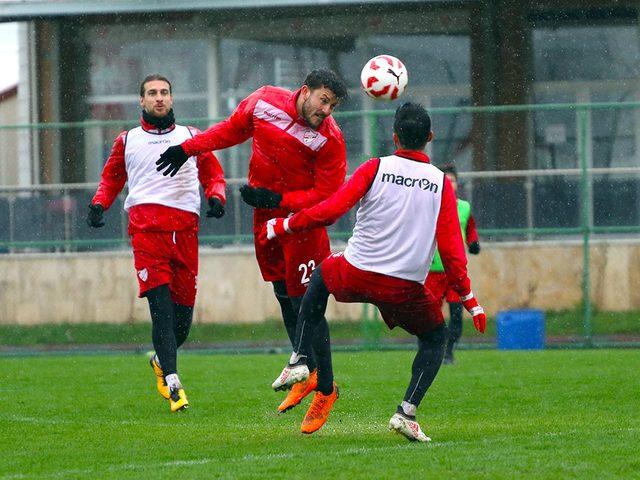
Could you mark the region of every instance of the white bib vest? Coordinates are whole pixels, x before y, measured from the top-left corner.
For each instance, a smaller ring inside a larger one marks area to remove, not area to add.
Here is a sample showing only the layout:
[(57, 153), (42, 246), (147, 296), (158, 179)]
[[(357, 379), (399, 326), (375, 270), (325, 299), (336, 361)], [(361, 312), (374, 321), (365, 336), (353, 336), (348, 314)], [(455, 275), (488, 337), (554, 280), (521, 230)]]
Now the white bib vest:
[(358, 268), (408, 280), (424, 283), (436, 248), (435, 233), (441, 202), (444, 183), (444, 174), (437, 168), (430, 164), (392, 155), (380, 158), (379, 168), (368, 192), (362, 199), (356, 215), (356, 224), (344, 254), (347, 261)]
[(174, 177), (166, 176), (156, 170), (156, 162), (160, 156), (168, 147), (180, 144), (193, 136), (187, 126), (175, 125), (174, 129), (168, 133), (157, 134), (146, 132), (141, 126), (128, 131), (125, 142), (125, 163), (128, 176), (128, 194), (123, 208), (128, 211), (130, 207), (141, 204), (159, 204), (199, 214), (200, 210), (200, 198), (198, 172), (195, 157), (190, 157)]

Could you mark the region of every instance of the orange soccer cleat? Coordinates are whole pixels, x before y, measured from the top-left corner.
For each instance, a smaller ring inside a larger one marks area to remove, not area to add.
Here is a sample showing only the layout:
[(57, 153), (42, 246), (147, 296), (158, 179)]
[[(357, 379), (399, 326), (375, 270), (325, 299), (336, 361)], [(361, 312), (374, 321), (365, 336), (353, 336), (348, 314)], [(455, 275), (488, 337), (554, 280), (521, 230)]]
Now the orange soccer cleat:
[(326, 422), (335, 402), (339, 396), (338, 386), (334, 382), (333, 387), (333, 391), (328, 396), (318, 391), (315, 392), (314, 397), (301, 425), (301, 431), (306, 434), (310, 434), (320, 429)]
[(302, 400), (304, 398), (316, 389), (317, 385), (317, 369), (311, 372), (306, 380), (301, 382), (295, 383), (283, 401), (278, 407), (278, 413), (284, 413), (298, 405)]

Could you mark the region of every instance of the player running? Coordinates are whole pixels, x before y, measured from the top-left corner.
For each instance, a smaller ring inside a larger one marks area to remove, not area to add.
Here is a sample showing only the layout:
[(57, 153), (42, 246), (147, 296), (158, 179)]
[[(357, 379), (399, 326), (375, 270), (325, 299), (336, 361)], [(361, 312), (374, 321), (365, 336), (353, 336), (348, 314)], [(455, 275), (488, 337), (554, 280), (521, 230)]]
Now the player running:
[[(333, 195), (316, 206), (301, 211), (289, 218), (270, 219), (263, 232), (267, 238), (277, 238), (318, 226), (331, 224), (360, 201), (353, 234), (344, 253), (331, 255), (313, 273), (310, 284), (304, 296), (297, 324), (294, 349), (289, 362), (272, 386), (277, 390), (286, 388), (306, 379), (309, 373), (307, 362), (316, 329), (327, 322), (324, 316), (329, 293), (341, 302), (367, 302), (376, 305), (389, 329), (399, 326), (418, 338), (418, 351), (413, 362), (411, 379), (403, 399), (389, 422), (389, 427), (411, 440), (425, 442), (429, 440), (416, 421), (416, 410), (440, 368), (447, 338), (447, 330), (438, 300), (423, 286), (437, 243), (451, 287), (460, 294), (464, 306), (471, 312), (476, 329), (484, 333), (486, 322), (485, 313), (473, 295), (466, 268), (466, 260), (458, 219), (455, 194), (450, 182), (441, 171), (432, 165), (423, 150), (432, 137), (430, 117), (422, 106), (406, 102), (395, 113), (393, 141), (398, 148), (393, 155), (369, 160), (359, 167), (351, 178)], [(300, 428), (303, 433), (313, 433), (324, 425), (338, 396), (338, 388), (334, 382), (329, 349), (327, 359), (318, 359), (318, 389)]]
[(152, 339), (155, 352), (149, 361), (157, 378), (157, 388), (160, 394), (169, 401), (171, 413), (188, 407), (189, 402), (177, 373), (177, 350), (186, 340), (191, 326), (197, 286), (198, 262), (198, 231), (200, 204), (199, 184), (202, 184), (209, 206), (207, 217), (223, 217), (226, 199), (223, 172), (217, 159), (211, 152), (188, 158), (184, 169), (175, 178), (156, 175), (153, 169), (154, 163), (167, 144), (178, 144), (198, 133), (197, 129), (176, 124), (172, 107), (173, 101), (170, 81), (159, 75), (149, 75), (143, 81), (140, 88), (140, 104), (143, 109), (139, 127), (123, 132), (117, 137), (104, 167), (98, 189), (89, 206), (87, 221), (91, 227), (98, 228), (104, 225), (103, 212), (109, 209), (127, 181), (129, 191), (123, 208), (130, 214), (128, 232), (131, 238), (140, 296), (148, 299), (152, 323)]
[[(436, 250), (425, 285), (428, 290), (441, 302), (445, 298), (449, 305), (450, 319), (448, 327), (449, 335), (443, 363), (451, 365), (454, 361), (453, 351), (462, 334), (462, 311), (463, 307), (458, 294), (449, 286), (446, 274), (438, 250)], [(474, 217), (471, 213), (470, 203), (457, 197), (457, 208), (463, 240), (466, 244), (469, 254), (478, 255), (480, 251), (479, 239)], [(454, 165), (448, 164), (440, 167), (449, 180), (456, 195), (458, 188), (458, 182), (457, 171)]]
[[(264, 86), (245, 98), (227, 119), (211, 127), (207, 131), (165, 151), (157, 162), (159, 171), (164, 170), (164, 175), (175, 175), (188, 157), (205, 151), (225, 149), (253, 138), (252, 150), (248, 172), (248, 184), (240, 189), (243, 200), (254, 208), (253, 225), (256, 257), (264, 280), (273, 283), (274, 293), (279, 303), (289, 339), (293, 343), (300, 304), (313, 270), (330, 254), (329, 239), (323, 225), (271, 242), (258, 235), (266, 220), (275, 217), (283, 217), (319, 202), (335, 192), (343, 182), (346, 174), (346, 149), (341, 131), (331, 115), (334, 109), (347, 94), (346, 86), (333, 72), (326, 70), (313, 70), (306, 78), (300, 89), (291, 91), (271, 86)], [(282, 413), (294, 407), (317, 387), (315, 351), (326, 352), (316, 357), (326, 359), (329, 346), (329, 333), (324, 324), (314, 339), (307, 363), (311, 373), (307, 381), (297, 384), (277, 408)]]

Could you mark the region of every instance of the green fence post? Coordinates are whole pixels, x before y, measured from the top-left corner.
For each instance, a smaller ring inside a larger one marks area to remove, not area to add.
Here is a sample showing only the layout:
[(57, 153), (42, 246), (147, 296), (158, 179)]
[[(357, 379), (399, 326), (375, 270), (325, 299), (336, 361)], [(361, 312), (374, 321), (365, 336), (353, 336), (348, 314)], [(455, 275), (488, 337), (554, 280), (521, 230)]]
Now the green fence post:
[(368, 350), (374, 350), (378, 348), (380, 344), (380, 339), (383, 328), (382, 322), (379, 317), (379, 313), (376, 307), (370, 304), (364, 303), (366, 304), (362, 304), (362, 317), (361, 322), (363, 341), (363, 347)]
[(366, 303), (362, 303), (362, 310), (360, 322), (361, 322), (361, 332), (363, 345), (365, 349), (369, 349), (371, 341), (370, 336), (370, 325), (371, 321), (370, 314), (370, 305)]
[(590, 187), (588, 167), (587, 136), (590, 132), (589, 125), (589, 110), (585, 107), (579, 107), (577, 111), (578, 121), (578, 137), (579, 158), (581, 170), (582, 229), (583, 235), (583, 262), (582, 285), (583, 307), (583, 319), (585, 342), (588, 346), (592, 345), (592, 307), (590, 295), (590, 244), (591, 222), (591, 202)]
[(369, 153), (371, 157), (378, 157), (378, 130), (377, 126), (378, 116), (375, 111), (369, 111), (368, 114), (368, 122), (370, 134), (370, 138), (372, 151)]
[[(377, 309), (373, 305), (367, 304), (363, 304), (361, 322), (361, 328), (363, 339), (363, 345), (365, 349), (371, 350), (375, 349), (379, 346), (381, 327), (378, 317)], [(366, 111), (369, 136), (371, 143), (371, 150), (369, 153), (369, 157), (376, 157), (378, 154), (377, 122), (378, 118), (376, 111)]]

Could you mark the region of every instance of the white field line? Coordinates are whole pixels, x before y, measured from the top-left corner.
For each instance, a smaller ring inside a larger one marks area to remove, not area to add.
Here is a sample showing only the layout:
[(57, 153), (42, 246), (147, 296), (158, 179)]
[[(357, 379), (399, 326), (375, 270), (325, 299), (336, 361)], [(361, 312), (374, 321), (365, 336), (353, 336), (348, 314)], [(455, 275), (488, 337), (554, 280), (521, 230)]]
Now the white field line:
[[(4, 420), (8, 422), (19, 422), (44, 425), (75, 425), (73, 424), (87, 425), (87, 421), (77, 420), (44, 418), (42, 418), (25, 416), (12, 414), (13, 415), (0, 415), (0, 420)], [(149, 420), (122, 420), (118, 421), (110, 420), (93, 420), (89, 423), (92, 425), (149, 425)], [(168, 423), (154, 422), (153, 425), (158, 426), (175, 427), (176, 423)]]
[[(45, 474), (14, 474), (1, 476), (0, 480), (18, 480), (34, 478), (64, 478), (75, 475), (81, 475), (94, 477), (105, 472), (131, 471), (149, 469), (158, 469), (183, 466), (205, 465), (211, 463), (239, 463), (288, 459), (299, 457), (307, 457), (307, 451), (297, 453), (278, 453), (257, 455), (251, 454), (221, 462), (219, 458), (206, 457), (192, 460), (177, 460), (165, 462), (120, 464), (98, 469), (74, 469), (62, 470)], [(337, 457), (369, 454), (379, 452), (385, 452), (407, 450), (412, 450), (416, 448), (446, 448), (466, 443), (478, 443), (474, 441), (448, 441), (444, 442), (431, 442), (426, 444), (410, 443), (402, 443), (397, 445), (381, 447), (360, 447), (337, 451), (326, 452), (325, 455)], [(540, 437), (572, 435), (577, 434), (577, 430), (573, 429), (569, 431), (557, 432), (545, 432), (534, 435)], [(621, 427), (608, 431), (611, 433), (616, 432), (637, 432), (640, 428), (632, 427)], [(482, 439), (483, 444), (492, 443), (492, 439)], [(66, 423), (75, 423), (68, 420)]]
[[(202, 465), (213, 463), (219, 464), (222, 463), (219, 458), (204, 457), (204, 458), (192, 460), (181, 460), (153, 463), (137, 463), (114, 465), (109, 467), (97, 469), (76, 469), (62, 470), (45, 474), (17, 474), (7, 475), (0, 477), (3, 480), (14, 480), (36, 478), (63, 478), (71, 476), (82, 476), (82, 475), (94, 477), (99, 474), (103, 474), (107, 472), (113, 473), (123, 471), (170, 468), (169, 467)], [(353, 448), (341, 451), (327, 452), (326, 455), (337, 456), (349, 456), (367, 454), (378, 452), (413, 449), (414, 445), (408, 443), (404, 443), (400, 445), (369, 448), (365, 447)], [(309, 453), (303, 452), (298, 453), (290, 453), (255, 455), (251, 454), (236, 458), (223, 463), (240, 463), (262, 461), (269, 461), (275, 459), (286, 459), (300, 457), (307, 457)]]

